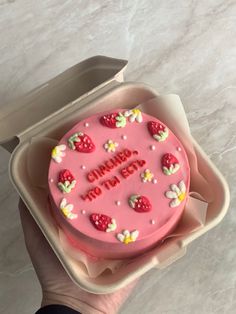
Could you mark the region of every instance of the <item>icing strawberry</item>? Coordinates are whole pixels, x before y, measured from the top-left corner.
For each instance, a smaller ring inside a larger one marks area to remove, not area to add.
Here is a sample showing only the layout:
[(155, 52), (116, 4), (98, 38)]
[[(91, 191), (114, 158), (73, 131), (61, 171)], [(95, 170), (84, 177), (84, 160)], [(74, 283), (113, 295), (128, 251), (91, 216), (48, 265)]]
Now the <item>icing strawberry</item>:
[(66, 193), (70, 193), (73, 188), (75, 187), (76, 183), (76, 181), (73, 175), (72, 174), (68, 169), (63, 169), (65, 170), (60, 171), (58, 178), (58, 187), (62, 192)]
[(68, 143), (69, 147), (74, 150), (76, 150), (79, 152), (86, 153), (90, 153), (94, 151), (95, 150), (95, 146), (93, 142), (89, 136), (88, 135), (81, 132), (79, 132), (74, 134), (69, 138)]
[(115, 219), (112, 218), (106, 215), (97, 213), (94, 213), (90, 215), (90, 220), (92, 224), (93, 224), (95, 228), (101, 231), (108, 232), (114, 231), (116, 228), (116, 223)]
[(164, 174), (169, 175), (176, 173), (179, 169), (180, 167), (178, 159), (173, 155), (170, 153), (166, 153), (168, 154), (163, 155), (161, 162), (162, 166), (162, 171), (163, 169)]
[(148, 198), (144, 196), (136, 195), (131, 195), (129, 199), (129, 203), (130, 207), (131, 207), (136, 211), (140, 213), (144, 212), (148, 212), (151, 211), (152, 207), (152, 206)]
[(126, 123), (126, 117), (124, 117), (122, 113), (118, 113), (117, 112), (109, 114), (108, 114), (101, 117), (100, 120), (101, 124), (107, 127), (112, 128), (120, 128), (125, 127)]
[(167, 138), (169, 133), (167, 127), (166, 127), (162, 124), (158, 122), (153, 121), (149, 121), (148, 124), (148, 129), (150, 133), (154, 139), (160, 142), (161, 141), (165, 141)]

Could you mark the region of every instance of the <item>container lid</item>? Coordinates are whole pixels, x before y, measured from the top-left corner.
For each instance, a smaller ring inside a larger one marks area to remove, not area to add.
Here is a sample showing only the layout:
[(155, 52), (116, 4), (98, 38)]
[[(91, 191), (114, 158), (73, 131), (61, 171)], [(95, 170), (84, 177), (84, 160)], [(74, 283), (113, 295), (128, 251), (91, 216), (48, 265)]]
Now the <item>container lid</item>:
[(9, 142), (11, 142), (14, 147), (17, 141), (17, 136), (25, 130), (72, 102), (88, 94), (96, 92), (99, 89), (112, 81), (116, 81), (123, 80), (123, 71), (127, 64), (126, 60), (110, 58), (103, 56), (96, 56), (85, 60), (77, 64), (24, 96), (7, 105), (3, 106), (0, 111), (0, 144), (8, 149)]

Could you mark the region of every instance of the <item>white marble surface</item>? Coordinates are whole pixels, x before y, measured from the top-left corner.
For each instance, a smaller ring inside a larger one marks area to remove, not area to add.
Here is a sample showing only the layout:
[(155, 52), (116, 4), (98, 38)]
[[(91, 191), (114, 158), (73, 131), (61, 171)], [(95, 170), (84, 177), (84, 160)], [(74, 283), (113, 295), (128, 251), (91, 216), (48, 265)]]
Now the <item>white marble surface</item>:
[[(0, 0), (0, 108), (8, 102), (58, 74), (70, 66), (85, 58), (99, 54), (129, 59), (126, 79), (149, 83), (162, 93), (173, 92), (179, 94), (185, 106), (191, 127), (192, 133), (227, 179), (231, 188), (231, 207), (223, 222), (217, 227), (194, 242), (189, 248), (186, 256), (162, 272), (154, 270), (144, 275), (135, 291), (123, 307), (120, 313), (203, 314), (235, 313), (236, 303), (236, 219), (235, 204), (236, 192), (235, 183), (236, 117), (236, 0), (179, 0), (99, 1), (47, 0), (43, 1), (17, 0)], [(0, 278), (0, 312), (5, 314), (20, 313), (30, 314), (37, 309), (40, 301), (40, 288), (25, 249), (17, 208), (17, 196), (8, 179), (7, 170), (9, 155), (4, 150), (0, 149)]]

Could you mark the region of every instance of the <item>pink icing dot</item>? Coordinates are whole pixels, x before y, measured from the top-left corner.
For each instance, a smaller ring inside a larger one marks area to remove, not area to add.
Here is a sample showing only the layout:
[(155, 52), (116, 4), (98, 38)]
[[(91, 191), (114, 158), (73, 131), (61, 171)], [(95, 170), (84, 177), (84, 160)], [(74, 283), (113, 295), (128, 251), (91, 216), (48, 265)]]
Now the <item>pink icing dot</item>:
[(182, 150), (181, 147), (177, 147), (177, 150), (180, 151)]
[(87, 122), (85, 122), (84, 125), (85, 127), (89, 127), (89, 123)]
[(127, 136), (125, 135), (123, 135), (121, 136), (123, 140), (126, 140), (127, 138)]
[(153, 152), (154, 151), (156, 147), (154, 146), (156, 145), (151, 145), (150, 148)]

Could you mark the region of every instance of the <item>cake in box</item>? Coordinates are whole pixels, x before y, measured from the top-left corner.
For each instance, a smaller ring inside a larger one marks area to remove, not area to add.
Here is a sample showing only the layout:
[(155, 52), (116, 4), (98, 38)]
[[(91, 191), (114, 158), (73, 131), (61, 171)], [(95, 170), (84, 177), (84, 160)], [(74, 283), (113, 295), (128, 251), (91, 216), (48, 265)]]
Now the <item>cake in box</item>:
[(190, 173), (188, 160), (183, 146), (171, 130), (155, 117), (146, 114), (137, 109), (126, 110), (122, 109), (115, 110), (96, 114), (78, 122), (72, 129), (67, 132), (52, 151), (52, 158), (50, 163), (48, 176), (50, 201), (52, 214), (63, 231), (73, 246), (96, 258), (119, 259), (138, 256), (159, 243), (175, 228), (183, 213), (189, 189)]

